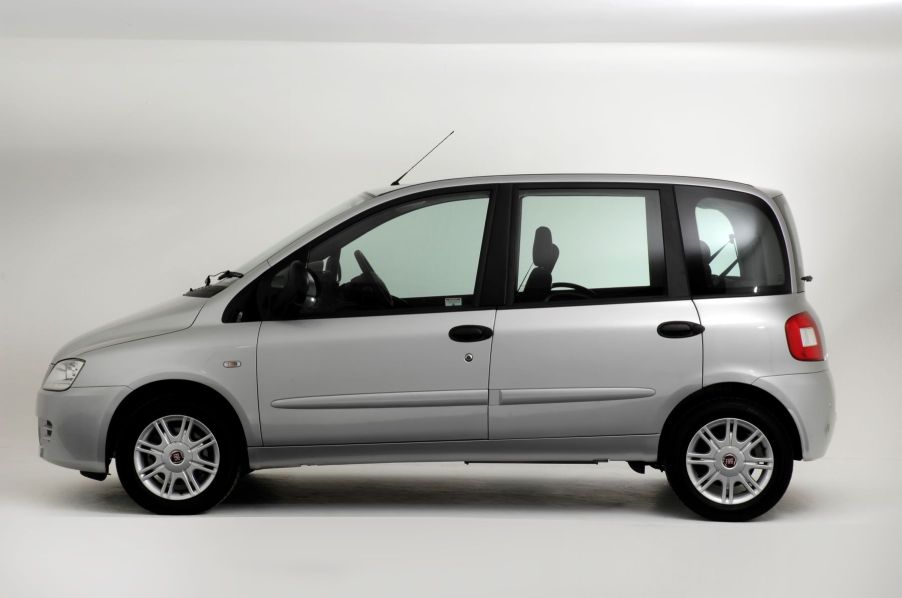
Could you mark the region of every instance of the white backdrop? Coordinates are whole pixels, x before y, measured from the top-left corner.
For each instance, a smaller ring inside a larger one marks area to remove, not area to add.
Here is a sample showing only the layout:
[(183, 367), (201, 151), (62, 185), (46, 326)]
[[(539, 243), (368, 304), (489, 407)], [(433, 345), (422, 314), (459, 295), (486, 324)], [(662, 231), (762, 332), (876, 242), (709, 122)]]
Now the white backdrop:
[(235, 42), (8, 40), (0, 43), (0, 304), (3, 444), (34, 449), (33, 395), (55, 348), (80, 332), (183, 292), (206, 274), (234, 266), (334, 204), (363, 189), (387, 184), (453, 127), (458, 132), (410, 176), (410, 181), (468, 175), (528, 172), (643, 172), (721, 177), (784, 189), (796, 214), (808, 273), (816, 277), (808, 292), (824, 322), (839, 396), (840, 421), (830, 456), (857, 456), (863, 440), (892, 454), (893, 435), (902, 407), (895, 376), (902, 347), (898, 309), (902, 295), (902, 264), (896, 236), (902, 211), (896, 176), (902, 155), (902, 50), (805, 46), (679, 45), (408, 45)]
[[(902, 211), (895, 187), (902, 151), (902, 48), (828, 45), (631, 44), (575, 45), (407, 45), (95, 40), (0, 40), (0, 592), (12, 596), (155, 596), (173, 586), (188, 595), (285, 594), (287, 589), (317, 596), (697, 595), (699, 587), (725, 587), (735, 596), (780, 595), (890, 595), (899, 587), (898, 550), (902, 489), (895, 437), (902, 410), (898, 381), (902, 266), (896, 236)], [(691, 519), (657, 472), (638, 477), (621, 464), (581, 466), (427, 464), (355, 466), (260, 472), (242, 481), (231, 498), (208, 515), (187, 520), (144, 516), (113, 480), (99, 484), (38, 460), (33, 399), (49, 359), (58, 346), (80, 332), (183, 292), (209, 273), (234, 266), (330, 206), (364, 188), (388, 183), (453, 127), (458, 133), (410, 176), (410, 181), (479, 174), (529, 172), (646, 172), (723, 177), (783, 189), (794, 207), (808, 272), (816, 278), (808, 292), (825, 325), (840, 407), (837, 435), (826, 459), (797, 466), (790, 490), (773, 512), (748, 525), (711, 524)], [(735, 575), (744, 564), (753, 577)]]

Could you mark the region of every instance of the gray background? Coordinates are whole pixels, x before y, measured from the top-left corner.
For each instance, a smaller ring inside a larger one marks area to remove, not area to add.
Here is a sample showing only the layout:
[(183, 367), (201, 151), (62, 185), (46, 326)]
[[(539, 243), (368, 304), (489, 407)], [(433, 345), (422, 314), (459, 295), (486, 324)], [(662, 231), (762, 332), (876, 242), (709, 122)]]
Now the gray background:
[[(319, 595), (417, 595), (589, 593), (619, 587), (684, 595), (707, 583), (740, 596), (759, 592), (881, 595), (902, 581), (895, 565), (902, 522), (896, 433), (902, 412), (898, 381), (902, 265), (897, 238), (902, 206), (895, 193), (902, 150), (902, 11), (898, 2), (647, 2), (619, 8), (616, 2), (432, 3), (382, 2), (155, 3), (88, 1), (78, 5), (42, 0), (26, 3), (0, 2), (0, 397), (0, 577), (14, 595), (109, 595), (122, 583), (136, 596), (157, 595), (162, 586), (240, 596), (254, 589), (308, 589)], [(39, 461), (33, 397), (53, 351), (80, 332), (180, 293), (210, 273), (234, 266), (360, 189), (387, 184), (452, 128), (458, 132), (408, 180), (516, 172), (643, 172), (719, 177), (781, 188), (794, 208), (811, 283), (808, 293), (824, 323), (840, 406), (837, 434), (826, 459), (799, 465), (790, 491), (775, 511), (749, 526), (698, 523), (672, 498), (660, 473), (637, 477), (620, 464), (591, 467), (420, 465), (321, 468), (259, 473), (240, 485), (235, 497), (208, 516), (186, 520), (143, 516), (112, 479), (100, 485)]]

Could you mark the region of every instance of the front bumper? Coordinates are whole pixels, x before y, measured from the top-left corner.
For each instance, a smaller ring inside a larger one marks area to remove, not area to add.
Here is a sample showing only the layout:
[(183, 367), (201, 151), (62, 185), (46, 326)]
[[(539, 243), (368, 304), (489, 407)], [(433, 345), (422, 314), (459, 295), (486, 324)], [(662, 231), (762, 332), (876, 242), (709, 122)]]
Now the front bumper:
[(835, 428), (836, 414), (834, 393), (832, 381), (829, 371), (822, 372), (761, 377), (753, 384), (774, 395), (789, 411), (798, 427), (804, 460), (812, 460), (824, 456), (831, 440)]
[(40, 390), (37, 399), (37, 409), (40, 455), (44, 459), (59, 466), (95, 473), (106, 473), (108, 468), (105, 448), (107, 431), (115, 408), (128, 391), (128, 386), (108, 387), (75, 387), (62, 392)]

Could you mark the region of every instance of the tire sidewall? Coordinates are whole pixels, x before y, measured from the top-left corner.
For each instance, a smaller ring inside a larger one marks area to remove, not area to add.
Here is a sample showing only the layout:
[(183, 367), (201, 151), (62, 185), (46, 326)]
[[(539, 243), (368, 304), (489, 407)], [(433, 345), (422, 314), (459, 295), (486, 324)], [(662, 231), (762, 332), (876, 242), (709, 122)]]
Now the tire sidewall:
[[(706, 518), (722, 521), (745, 521), (758, 517), (772, 508), (784, 494), (790, 482), (793, 466), (793, 453), (789, 435), (777, 418), (761, 407), (736, 398), (725, 398), (710, 401), (689, 413), (677, 426), (668, 449), (665, 470), (670, 485), (684, 504), (696, 513)], [(706, 498), (694, 487), (686, 467), (685, 458), (690, 441), (702, 426), (721, 418), (733, 418), (745, 420), (759, 428), (769, 441), (774, 454), (774, 468), (767, 486), (759, 495), (748, 501), (737, 505), (721, 505)]]
[[(224, 418), (215, 411), (202, 405), (194, 404), (170, 395), (162, 395), (137, 411), (129, 417), (118, 436), (116, 450), (116, 469), (120, 482), (130, 497), (142, 507), (154, 513), (171, 515), (196, 514), (210, 509), (227, 497), (234, 487), (238, 477), (239, 464), (236, 435)], [(151, 422), (162, 416), (185, 415), (197, 419), (208, 427), (216, 439), (219, 447), (220, 463), (212, 483), (197, 496), (182, 500), (168, 500), (154, 494), (146, 488), (139, 478), (135, 469), (133, 454), (137, 438)]]

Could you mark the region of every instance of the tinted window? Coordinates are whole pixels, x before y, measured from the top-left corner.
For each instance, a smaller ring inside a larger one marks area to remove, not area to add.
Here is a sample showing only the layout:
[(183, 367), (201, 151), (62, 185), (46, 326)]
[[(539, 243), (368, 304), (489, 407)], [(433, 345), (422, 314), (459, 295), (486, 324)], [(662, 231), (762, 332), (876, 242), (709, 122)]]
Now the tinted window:
[(738, 262), (738, 256), (734, 231), (730, 221), (723, 212), (715, 207), (708, 207), (696, 206), (695, 215), (700, 240), (706, 245), (710, 254), (708, 262), (712, 272), (720, 272), (724, 275), (736, 278), (741, 275), (741, 267)]
[(763, 201), (751, 195), (712, 188), (696, 187), (679, 187), (676, 192), (693, 295), (733, 295), (768, 294), (788, 292), (787, 263), (784, 244), (773, 212)]
[[(403, 299), (430, 297), (473, 297), (488, 205), (488, 196), (470, 198), (426, 203), (416, 203), (392, 210), (397, 216), (364, 233), (340, 248), (340, 262), (341, 281), (351, 281), (364, 273), (354, 257), (355, 251), (363, 251), (393, 296)], [(311, 260), (316, 261), (332, 250), (330, 241), (311, 252)]]
[(573, 189), (524, 191), (520, 193), (520, 220), (516, 302), (544, 302), (589, 300), (610, 297), (656, 295), (665, 293), (660, 204), (657, 192), (644, 190)]
[[(310, 247), (299, 256), (279, 266), (260, 282), (263, 288), (258, 294), (259, 310), (265, 319), (289, 319), (306, 315), (397, 310), (423, 308), (457, 309), (474, 305), (477, 277), (485, 232), (489, 198), (487, 193), (455, 195), (411, 202), (387, 208), (345, 228)], [(307, 301), (307, 295), (315, 295), (315, 301)]]

